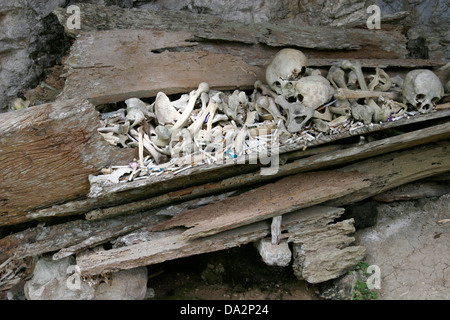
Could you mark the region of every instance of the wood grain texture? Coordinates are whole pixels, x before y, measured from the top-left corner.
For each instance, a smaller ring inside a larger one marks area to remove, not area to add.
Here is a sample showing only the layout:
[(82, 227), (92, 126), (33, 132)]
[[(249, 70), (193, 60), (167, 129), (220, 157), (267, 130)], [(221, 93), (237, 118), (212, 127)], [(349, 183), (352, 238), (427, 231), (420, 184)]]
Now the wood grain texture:
[(0, 125), (0, 165), (2, 169), (0, 173), (0, 226), (25, 222), (31, 220), (26, 214), (30, 210), (85, 196), (89, 190), (90, 185), (88, 179), (88, 174), (97, 174), (102, 167), (113, 164), (124, 163), (132, 158), (132, 150), (115, 148), (104, 141), (97, 131), (100, 126), (99, 115), (94, 106), (85, 100), (80, 101), (70, 100), (36, 106), (32, 108), (4, 113)]
[(168, 221), (162, 223), (152, 228), (155, 232), (178, 226), (192, 227), (183, 233), (182, 238), (191, 239), (207, 236), (286, 213), (315, 205), (344, 195), (370, 185), (367, 177), (356, 172), (348, 172), (344, 174), (328, 171), (320, 171), (301, 174), (284, 178), (278, 181), (243, 193), (237, 196), (214, 203), (197, 209), (189, 210)]

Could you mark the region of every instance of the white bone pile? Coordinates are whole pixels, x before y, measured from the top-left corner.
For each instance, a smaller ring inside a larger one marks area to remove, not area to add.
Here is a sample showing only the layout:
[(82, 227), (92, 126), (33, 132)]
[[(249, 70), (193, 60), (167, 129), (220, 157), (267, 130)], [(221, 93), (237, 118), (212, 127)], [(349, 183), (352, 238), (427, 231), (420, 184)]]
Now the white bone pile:
[(306, 56), (300, 50), (284, 49), (276, 54), (266, 69), (266, 84), (258, 80), (251, 95), (239, 90), (228, 92), (212, 90), (207, 83), (200, 83), (197, 89), (183, 95), (177, 100), (171, 101), (165, 93), (159, 91), (153, 104), (147, 104), (136, 98), (125, 100), (127, 108), (102, 114), (103, 127), (97, 130), (111, 144), (125, 148), (134, 147), (139, 148), (139, 158), (128, 166), (105, 168), (102, 175), (90, 177), (90, 183), (115, 183), (134, 180), (167, 173), (175, 174), (197, 165), (234, 161), (244, 156), (257, 155), (280, 146), (293, 144), (306, 146), (321, 135), (330, 135), (376, 123), (396, 120), (409, 115), (430, 112), (443, 96), (443, 86), (435, 74), (428, 70), (414, 70), (407, 74), (404, 82), (399, 76), (390, 78), (383, 69), (377, 68), (375, 75), (368, 76), (368, 84), (358, 62), (343, 61), (331, 67), (325, 78), (319, 71), (308, 68)]

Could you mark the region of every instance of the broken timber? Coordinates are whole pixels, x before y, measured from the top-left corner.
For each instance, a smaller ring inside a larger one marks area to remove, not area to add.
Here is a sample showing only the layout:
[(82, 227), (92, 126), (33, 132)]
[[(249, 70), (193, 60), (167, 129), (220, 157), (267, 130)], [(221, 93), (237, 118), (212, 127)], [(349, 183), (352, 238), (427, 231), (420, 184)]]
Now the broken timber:
[(86, 100), (67, 100), (42, 105), (22, 110), (3, 113), (0, 125), (0, 165), (2, 169), (0, 173), (0, 226), (24, 222), (23, 215), (29, 210), (79, 198), (85, 196), (89, 189), (88, 174), (97, 174), (102, 167), (120, 163), (128, 163), (134, 152), (130, 150), (116, 148), (105, 142), (103, 138), (98, 134), (97, 129), (100, 125), (100, 116), (93, 105)]
[[(152, 230), (163, 230), (178, 226), (192, 227), (183, 233), (183, 238), (192, 239), (214, 234), (243, 225), (265, 219), (294, 210), (322, 203), (333, 206), (340, 206), (368, 198), (389, 189), (423, 178), (450, 170), (450, 159), (448, 155), (449, 144), (447, 141), (410, 149), (404, 151), (372, 158), (334, 171), (326, 171), (310, 172), (287, 177), (274, 183), (253, 189), (238, 196), (196, 209), (187, 211), (172, 219), (155, 226)], [(327, 201), (327, 197), (334, 200)]]
[[(132, 268), (137, 266), (154, 264), (183, 257), (226, 249), (258, 240), (267, 236), (270, 232), (270, 225), (265, 220), (204, 238), (192, 240), (181, 239), (182, 229), (178, 228), (163, 232), (157, 237), (158, 232), (145, 231), (138, 242), (113, 249), (77, 255), (77, 264), (82, 275), (94, 275), (100, 273)], [(289, 241), (293, 241), (295, 233), (300, 233), (310, 225), (325, 226), (331, 223), (343, 213), (345, 209), (317, 206), (301, 210), (284, 215), (281, 225), (283, 231), (291, 231)]]

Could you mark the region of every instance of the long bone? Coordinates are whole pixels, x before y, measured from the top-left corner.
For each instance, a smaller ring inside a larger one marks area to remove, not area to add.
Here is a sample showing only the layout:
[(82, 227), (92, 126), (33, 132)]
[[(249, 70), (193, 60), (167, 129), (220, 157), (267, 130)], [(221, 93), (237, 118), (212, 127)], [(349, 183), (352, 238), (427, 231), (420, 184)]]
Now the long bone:
[(368, 89), (362, 70), (361, 65), (358, 61), (350, 62), (349, 60), (345, 60), (341, 62), (341, 68), (345, 70), (348, 69), (352, 70), (355, 73), (358, 80), (359, 85), (362, 90), (368, 91)]
[(369, 83), (368, 88), (371, 92), (377, 89), (380, 91), (386, 91), (390, 89), (392, 85), (391, 79), (383, 69), (377, 67), (376, 69), (376, 73), (374, 76), (370, 76), (372, 77), (372, 81)]
[(257, 89), (261, 90), (261, 91), (263, 94), (264, 95), (270, 96), (275, 99), (278, 95), (273, 91), (270, 88), (270, 87), (264, 84), (263, 84), (261, 80), (256, 80), (254, 84), (254, 88)]
[[(266, 96), (263, 95), (258, 98), (255, 103), (255, 108), (258, 114), (262, 119), (267, 120), (272, 120), (272, 119), (277, 122), (279, 118), (285, 121), (286, 121), (286, 118), (282, 116), (278, 108), (275, 103), (274, 98)], [(270, 116), (265, 112), (263, 111), (267, 111), (270, 115)]]
[(256, 122), (257, 116), (257, 112), (255, 111), (248, 111), (247, 114), (245, 122), (243, 126), (236, 137), (234, 145), (235, 145), (235, 150), (237, 155), (240, 156), (243, 148), (243, 143), (249, 131), (248, 126)]
[(207, 131), (210, 132), (212, 128), (213, 120), (217, 111), (221, 104), (223, 104), (225, 95), (223, 92), (218, 92), (211, 96), (209, 102), (210, 106), (210, 113), (209, 117), (207, 121)]
[(181, 115), (177, 120), (175, 124), (171, 129), (172, 134), (178, 130), (185, 126), (195, 106), (195, 104), (197, 100), (203, 92), (208, 92), (209, 90), (209, 86), (207, 83), (203, 82), (201, 83), (200, 83), (197, 90), (192, 90), (189, 95), (189, 100), (187, 105), (185, 109)]
[[(217, 104), (215, 100), (211, 99), (210, 99), (206, 107), (200, 113), (197, 117), (197, 119), (187, 128), (190, 132), (192, 137), (195, 137), (200, 130), (204, 123), (207, 122), (213, 122), (208, 120), (214, 115), (211, 114), (214, 108), (214, 114), (217, 109)], [(202, 95), (203, 97), (203, 92)]]
[(338, 66), (334, 65), (332, 66), (331, 66), (328, 73), (327, 78), (335, 89), (342, 88), (348, 89), (345, 80), (345, 73), (343, 69)]
[(397, 92), (388, 92), (376, 91), (360, 90), (356, 90), (344, 89), (340, 88), (336, 90), (336, 94), (334, 96), (335, 99), (343, 100), (347, 99), (351, 100), (352, 99), (373, 98), (377, 98), (381, 97), (388, 98), (393, 100), (397, 100), (401, 99), (401, 93)]
[(98, 132), (106, 133), (108, 132), (112, 132), (116, 134), (122, 134), (126, 135), (129, 132), (130, 126), (129, 122), (124, 123), (126, 124), (117, 124), (112, 127), (102, 127), (97, 129)]

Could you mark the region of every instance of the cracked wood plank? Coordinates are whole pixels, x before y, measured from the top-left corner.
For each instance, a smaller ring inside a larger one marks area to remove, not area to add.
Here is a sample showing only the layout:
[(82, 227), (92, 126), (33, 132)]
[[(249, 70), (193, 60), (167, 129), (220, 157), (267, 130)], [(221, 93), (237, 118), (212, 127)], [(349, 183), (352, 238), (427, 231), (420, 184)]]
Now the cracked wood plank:
[[(154, 97), (160, 91), (170, 94), (185, 93), (197, 88), (199, 82), (208, 82), (211, 88), (219, 90), (252, 89), (255, 81), (265, 79), (265, 67), (273, 56), (283, 47), (298, 47), (311, 59), (310, 66), (329, 66), (343, 59), (362, 59), (362, 67), (388, 66), (403, 67), (425, 67), (441, 65), (436, 61), (407, 59), (406, 39), (401, 33), (318, 26), (297, 26), (290, 24), (255, 23), (247, 24), (224, 20), (216, 16), (178, 12), (115, 8), (88, 4), (79, 4), (83, 13), (81, 29), (66, 30), (69, 34), (78, 36), (66, 65), (67, 79), (63, 94), (66, 99), (81, 96), (88, 98), (94, 104), (118, 102), (131, 97)], [(66, 26), (69, 15), (63, 8), (56, 8), (54, 12), (62, 25)]]
[(109, 30), (89, 33), (78, 37), (71, 49), (71, 54), (65, 63), (68, 73), (63, 95), (65, 99), (77, 97), (84, 97), (94, 104), (102, 104), (123, 101), (129, 98), (155, 97), (160, 91), (168, 95), (178, 93), (185, 93), (197, 88), (199, 83), (207, 82), (211, 88), (219, 90), (229, 90), (253, 85), (256, 80), (262, 76), (261, 69), (246, 63), (242, 58), (228, 54), (219, 54), (201, 50), (193, 52), (171, 52), (167, 51), (159, 52), (162, 48), (174, 46), (185, 47), (194, 46), (195, 42), (185, 42), (193, 36), (186, 32), (170, 32), (150, 30)]
[(97, 128), (101, 126), (100, 115), (87, 100), (69, 100), (36, 106), (32, 108), (4, 113), (0, 125), (0, 165), (2, 169), (0, 173), (0, 226), (22, 223), (31, 220), (27, 215), (28, 211), (66, 201), (74, 200), (86, 195), (90, 187), (88, 179), (88, 174), (98, 174), (102, 167), (120, 163), (128, 163), (133, 157), (134, 151), (112, 147), (97, 133)]
[[(219, 251), (255, 241), (265, 237), (270, 234), (270, 225), (263, 221), (248, 225), (207, 237), (191, 240), (187, 240), (180, 237), (184, 229), (180, 228), (159, 232), (152, 232), (147, 229), (138, 235), (139, 240), (135, 240), (130, 244), (117, 248), (82, 254), (77, 255), (77, 265), (80, 269), (80, 273), (84, 276), (94, 275), (101, 273), (133, 268), (138, 266), (149, 265), (198, 254)], [(331, 223), (344, 212), (343, 208), (316, 206), (287, 214), (283, 218), (281, 226), (282, 231), (295, 228), (290, 235), (292, 236), (306, 228), (316, 225), (321, 227)]]
[(192, 227), (183, 233), (182, 237), (186, 239), (193, 239), (207, 236), (273, 217), (304, 208), (316, 205), (331, 199), (339, 197), (370, 185), (368, 177), (357, 172), (346, 172), (345, 174), (329, 171), (311, 172), (287, 177), (275, 182), (251, 190), (234, 197), (217, 202), (197, 209), (189, 210), (165, 222), (159, 224), (151, 229), (155, 231), (160, 231), (179, 226)]

